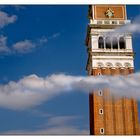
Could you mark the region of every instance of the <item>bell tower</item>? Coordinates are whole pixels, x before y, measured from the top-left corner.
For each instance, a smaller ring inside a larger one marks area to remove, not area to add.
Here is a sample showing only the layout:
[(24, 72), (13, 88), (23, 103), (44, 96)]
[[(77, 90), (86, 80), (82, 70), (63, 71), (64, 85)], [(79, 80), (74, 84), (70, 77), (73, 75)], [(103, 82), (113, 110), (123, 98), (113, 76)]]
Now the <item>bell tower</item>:
[[(115, 34), (116, 29), (126, 24), (131, 24), (131, 21), (127, 19), (126, 6), (124, 5), (90, 5), (88, 13), (89, 19), (89, 24), (87, 30), (86, 42), (88, 55), (88, 59), (86, 68), (89, 75), (97, 76), (102, 75), (122, 75), (126, 76), (129, 74), (134, 73), (134, 62), (133, 64), (134, 56), (132, 44), (132, 38), (131, 33), (127, 32)], [(93, 135), (135, 135), (139, 134), (138, 108), (137, 101), (132, 98), (129, 99), (125, 97), (114, 97), (109, 89), (105, 88), (97, 91), (93, 91), (89, 96), (90, 120), (90, 134)]]

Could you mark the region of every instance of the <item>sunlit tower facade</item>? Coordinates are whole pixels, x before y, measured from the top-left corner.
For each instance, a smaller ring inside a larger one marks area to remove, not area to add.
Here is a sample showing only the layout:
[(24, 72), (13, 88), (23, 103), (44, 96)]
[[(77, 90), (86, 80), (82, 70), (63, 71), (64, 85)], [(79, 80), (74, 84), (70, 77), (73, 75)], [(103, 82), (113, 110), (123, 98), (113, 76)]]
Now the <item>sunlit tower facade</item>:
[[(131, 24), (131, 21), (127, 19), (126, 6), (124, 5), (90, 5), (88, 13), (89, 21), (87, 32), (86, 41), (88, 56), (87, 65), (86, 70), (87, 68), (88, 75), (98, 76), (103, 75), (111, 75), (113, 76), (118, 75), (122, 75), (126, 76), (130, 74), (134, 73), (134, 56), (132, 44), (132, 37), (131, 33), (127, 32), (123, 32), (119, 34), (115, 34), (115, 30), (120, 27), (126, 24)], [(132, 98), (120, 97), (113, 96), (112, 92), (107, 88), (94, 91), (89, 96), (90, 120), (90, 134), (93, 135), (135, 135), (139, 134), (138, 106), (136, 100)], [(107, 34), (112, 31), (112, 34)]]

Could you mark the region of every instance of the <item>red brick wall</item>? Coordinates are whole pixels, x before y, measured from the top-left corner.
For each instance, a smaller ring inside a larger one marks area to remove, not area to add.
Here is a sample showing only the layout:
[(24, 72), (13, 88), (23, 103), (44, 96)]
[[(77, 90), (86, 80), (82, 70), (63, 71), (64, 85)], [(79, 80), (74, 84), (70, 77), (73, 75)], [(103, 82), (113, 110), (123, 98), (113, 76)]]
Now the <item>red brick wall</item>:
[[(94, 11), (93, 14), (94, 12), (94, 17), (92, 18), (99, 19), (116, 19), (125, 20), (127, 18), (126, 14), (126, 10), (124, 5), (95, 5), (94, 7)], [(107, 8), (111, 8), (114, 12), (114, 16), (111, 18), (106, 17), (105, 14), (105, 12), (109, 9)]]
[[(90, 100), (90, 134), (93, 135), (100, 135), (100, 128), (104, 128), (105, 135), (132, 135), (139, 134), (138, 112), (138, 109), (136, 100), (132, 99), (129, 99), (125, 97), (121, 98), (115, 96), (115, 97), (110, 93), (109, 89), (103, 89), (103, 96), (99, 96), (98, 93), (98, 91), (94, 91), (92, 95), (91, 93), (89, 98)], [(93, 70), (92, 75), (97, 76), (99, 73), (103, 75), (127, 75), (134, 72), (134, 70), (132, 69), (122, 69), (118, 68), (114, 69), (107, 68), (103, 69), (98, 68)], [(99, 109), (103, 109), (103, 115), (99, 114)]]

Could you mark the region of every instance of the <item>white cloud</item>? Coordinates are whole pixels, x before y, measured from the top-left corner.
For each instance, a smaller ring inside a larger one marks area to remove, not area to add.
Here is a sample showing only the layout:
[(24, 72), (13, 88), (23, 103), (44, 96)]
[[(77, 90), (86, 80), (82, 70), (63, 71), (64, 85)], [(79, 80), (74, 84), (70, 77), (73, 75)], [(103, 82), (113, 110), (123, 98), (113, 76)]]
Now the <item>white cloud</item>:
[(7, 37), (1, 35), (0, 38), (0, 53), (5, 53), (3, 54), (8, 53), (10, 52), (10, 50), (7, 46)]
[(17, 16), (15, 15), (13, 15), (9, 16), (6, 12), (0, 11), (0, 28), (2, 28), (7, 25), (13, 23), (17, 20)]
[(138, 33), (139, 35), (140, 31), (140, 15), (136, 17), (135, 18), (132, 22), (133, 23), (128, 23), (115, 29), (114, 31), (114, 29), (111, 31), (104, 34), (112, 37), (113, 36), (123, 35), (129, 33), (135, 34)]
[(2, 35), (0, 37), (0, 54), (6, 55), (10, 54), (14, 54), (15, 52), (18, 53), (26, 53), (30, 52), (35, 48), (37, 47), (36, 44), (29, 40), (26, 40), (17, 42), (11, 46), (12, 47), (7, 46), (7, 37)]
[(47, 37), (44, 36), (39, 38), (35, 40), (27, 40), (19, 41), (10, 46), (7, 46), (7, 37), (2, 35), (0, 37), (0, 54), (5, 55), (18, 53), (19, 54), (23, 54), (32, 52), (35, 48), (41, 47), (45, 45), (48, 41)]
[(140, 97), (139, 93), (140, 89), (140, 73), (138, 73), (131, 76), (126, 77), (120, 76), (113, 77), (109, 76), (88, 77), (78, 76), (73, 76), (61, 74), (56, 75), (54, 74), (50, 76), (43, 78), (36, 75), (32, 75), (25, 77), (17, 82), (11, 81), (8, 83), (4, 85), (0, 85), (0, 106), (6, 108), (18, 110), (29, 108), (40, 104), (50, 99), (59, 95), (68, 93), (69, 91), (78, 90), (83, 92), (88, 93), (91, 91), (106, 88), (110, 88), (110, 89), (113, 95), (120, 96), (132, 97), (132, 96), (138, 100), (140, 100)]
[[(5, 55), (18, 53), (16, 54), (22, 54), (29, 53), (36, 49), (37, 48), (44, 46), (47, 44), (49, 39), (52, 39), (45, 36), (43, 36), (39, 38), (32, 40), (25, 39), (25, 40), (15, 42), (15, 43), (10, 46), (7, 46), (7, 37), (2, 35), (0, 37), (0, 54)], [(57, 37), (57, 34), (56, 35)]]
[(36, 44), (35, 44), (29, 40), (23, 40), (25, 41), (20, 41), (14, 44), (13, 46), (13, 50), (17, 52), (18, 53), (27, 53), (32, 51), (32, 48), (33, 50), (36, 46)]

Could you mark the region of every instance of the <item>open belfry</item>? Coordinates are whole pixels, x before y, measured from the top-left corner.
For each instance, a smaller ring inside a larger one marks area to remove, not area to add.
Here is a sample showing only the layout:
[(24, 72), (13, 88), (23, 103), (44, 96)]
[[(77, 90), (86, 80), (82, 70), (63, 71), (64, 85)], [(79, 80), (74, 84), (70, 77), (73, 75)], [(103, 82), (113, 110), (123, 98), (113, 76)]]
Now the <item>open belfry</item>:
[[(88, 13), (90, 23), (89, 24), (87, 30), (87, 34), (86, 41), (88, 56), (87, 67), (88, 75), (98, 76), (101, 75), (110, 75), (114, 76), (121, 75), (128, 76), (126, 75), (134, 73), (134, 65), (133, 61), (134, 59), (134, 55), (132, 45), (132, 36), (130, 32), (122, 32), (119, 34), (115, 34), (116, 29), (126, 24), (131, 24), (131, 21), (127, 19), (126, 6), (124, 5), (90, 5)], [(94, 91), (89, 96), (90, 120), (90, 134), (93, 135), (138, 135), (139, 133), (138, 107), (137, 101), (132, 98), (122, 97), (118, 97), (114, 96), (108, 88), (105, 88), (100, 90)], [(113, 34), (109, 34), (110, 31)]]

